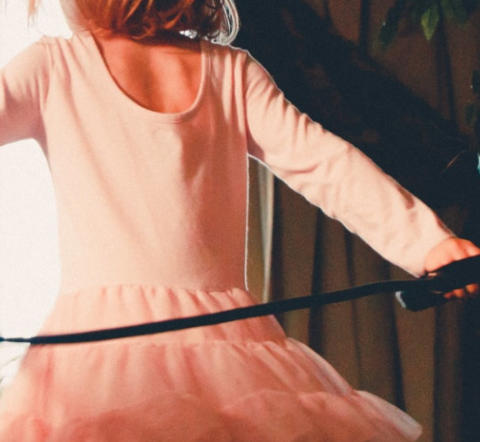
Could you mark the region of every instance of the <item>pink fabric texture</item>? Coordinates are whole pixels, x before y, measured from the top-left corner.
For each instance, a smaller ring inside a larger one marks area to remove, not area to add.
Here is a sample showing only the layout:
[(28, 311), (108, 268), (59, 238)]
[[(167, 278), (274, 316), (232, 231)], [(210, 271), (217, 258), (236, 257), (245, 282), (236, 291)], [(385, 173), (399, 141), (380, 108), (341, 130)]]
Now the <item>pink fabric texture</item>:
[[(452, 234), (431, 211), (384, 173), (357, 149), (322, 128), (288, 102), (262, 67), (244, 50), (202, 42), (202, 75), (198, 95), (189, 109), (177, 114), (157, 113), (141, 106), (125, 95), (112, 79), (92, 36), (84, 31), (68, 39), (46, 38), (31, 46), (0, 71), (0, 145), (26, 137), (36, 137), (45, 154), (52, 174), (59, 219), (61, 286), (56, 305), (45, 324), (43, 333), (89, 330), (206, 313), (254, 304), (245, 282), (245, 257), (248, 157), (253, 155), (286, 183), (365, 240), (384, 257), (413, 274), (420, 276), (427, 251)], [(422, 429), (411, 417), (374, 395), (353, 390), (325, 360), (305, 346), (286, 336), (273, 316), (150, 336), (99, 343), (30, 348), (19, 373), (0, 400), (0, 440), (18, 442), (145, 441), (408, 441), (417, 439)]]
[[(265, 317), (144, 337), (130, 338), (117, 341), (49, 347), (36, 347), (29, 350), (19, 374), (0, 402), (0, 435), (11, 441), (197, 441), (371, 441), (393, 441), (414, 440), (421, 428), (415, 421), (401, 411), (377, 397), (353, 390), (329, 364), (307, 347), (285, 336), (274, 317)], [(236, 288), (219, 292), (161, 288), (156, 286), (123, 284), (82, 290), (60, 296), (43, 332), (51, 333), (99, 328), (120, 325), (211, 312), (255, 304), (248, 292)]]

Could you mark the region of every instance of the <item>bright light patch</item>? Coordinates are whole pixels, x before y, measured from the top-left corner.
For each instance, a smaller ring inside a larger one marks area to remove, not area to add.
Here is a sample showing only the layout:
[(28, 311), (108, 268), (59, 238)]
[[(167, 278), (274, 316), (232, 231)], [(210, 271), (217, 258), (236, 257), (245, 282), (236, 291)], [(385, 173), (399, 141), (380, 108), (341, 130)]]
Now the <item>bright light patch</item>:
[[(0, 147), (0, 334), (4, 336), (35, 334), (48, 314), (59, 288), (60, 269), (58, 257), (57, 216), (50, 173), (46, 160), (40, 147), (31, 140), (27, 140)], [(57, 0), (43, 0), (35, 23), (28, 25), (27, 12), (27, 0), (0, 0), (0, 67), (4, 66), (13, 56), (43, 35), (60, 36), (68, 37), (70, 33)], [(6, 364), (13, 359), (18, 360), (20, 355), (26, 350), (25, 346), (17, 346), (9, 344), (0, 344), (0, 383), (0, 387), (6, 383), (16, 371), (18, 363)], [(0, 132), (3, 125), (0, 119)]]

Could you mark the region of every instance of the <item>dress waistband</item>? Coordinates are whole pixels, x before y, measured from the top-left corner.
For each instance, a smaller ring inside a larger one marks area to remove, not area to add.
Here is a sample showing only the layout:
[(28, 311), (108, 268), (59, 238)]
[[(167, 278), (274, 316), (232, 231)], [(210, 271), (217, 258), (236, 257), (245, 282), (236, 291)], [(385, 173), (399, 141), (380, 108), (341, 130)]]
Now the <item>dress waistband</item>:
[[(125, 326), (218, 312), (257, 304), (257, 302), (247, 290), (234, 287), (225, 290), (213, 291), (165, 287), (149, 284), (119, 284), (85, 288), (73, 292), (60, 294), (41, 332), (43, 334), (71, 333)], [(144, 337), (127, 338), (125, 339), (146, 340), (158, 343), (166, 341), (178, 340), (194, 342), (213, 340), (245, 341), (249, 340), (258, 341), (284, 339), (285, 335), (282, 329), (273, 316), (242, 320), (216, 325), (165, 333)]]

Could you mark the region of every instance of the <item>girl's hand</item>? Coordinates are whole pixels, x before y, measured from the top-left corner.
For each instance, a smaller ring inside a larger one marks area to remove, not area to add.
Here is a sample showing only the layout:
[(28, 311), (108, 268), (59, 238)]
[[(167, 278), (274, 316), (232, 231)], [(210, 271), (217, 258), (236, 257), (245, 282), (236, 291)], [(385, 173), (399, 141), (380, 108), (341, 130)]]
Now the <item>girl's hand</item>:
[[(443, 241), (430, 250), (425, 260), (425, 268), (427, 272), (431, 272), (443, 266), (455, 261), (474, 256), (480, 255), (480, 249), (470, 241), (460, 238), (452, 237)], [(467, 285), (466, 287), (454, 290), (445, 294), (444, 297), (449, 299), (454, 298), (464, 299), (477, 296), (480, 292), (479, 283)]]

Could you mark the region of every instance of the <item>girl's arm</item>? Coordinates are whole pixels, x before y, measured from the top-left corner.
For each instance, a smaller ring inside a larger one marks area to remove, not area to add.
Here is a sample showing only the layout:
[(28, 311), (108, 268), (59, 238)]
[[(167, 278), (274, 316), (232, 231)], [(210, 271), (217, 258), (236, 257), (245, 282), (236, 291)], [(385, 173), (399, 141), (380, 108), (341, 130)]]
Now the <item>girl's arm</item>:
[(457, 238), (426, 205), (386, 174), (362, 152), (346, 141), (328, 131), (301, 112), (287, 100), (268, 74), (253, 58), (247, 57), (245, 73), (247, 123), (249, 134), (249, 153), (268, 166), (274, 174), (312, 203), (322, 209), (325, 214), (340, 221), (349, 230), (363, 238), (370, 246), (388, 260), (414, 275), (419, 276), (431, 269), (460, 258), (480, 253), (480, 249)]
[(48, 90), (47, 89), (49, 72), (48, 53), (45, 43), (41, 41), (32, 45), (13, 58), (7, 65), (0, 70), (0, 145), (27, 138), (41, 139), (43, 135), (43, 128), (41, 115)]

